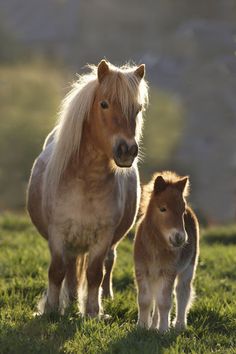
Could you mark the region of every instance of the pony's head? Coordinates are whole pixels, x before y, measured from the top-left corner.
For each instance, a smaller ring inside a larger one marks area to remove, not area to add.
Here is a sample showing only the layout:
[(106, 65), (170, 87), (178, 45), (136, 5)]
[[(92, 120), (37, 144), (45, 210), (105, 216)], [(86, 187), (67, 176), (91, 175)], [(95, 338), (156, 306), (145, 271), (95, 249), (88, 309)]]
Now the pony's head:
[(147, 85), (144, 80), (145, 70), (144, 64), (137, 67), (126, 66), (121, 68), (115, 67), (102, 59), (97, 68), (97, 77), (98, 83), (88, 121), (90, 126), (90, 131), (94, 142), (100, 150), (104, 152), (109, 159), (113, 159), (116, 165), (120, 167), (130, 167), (138, 154), (138, 145), (141, 131), (142, 121), (142, 112), (145, 108), (147, 101)]
[(186, 243), (188, 237), (185, 229), (184, 216), (186, 212), (186, 202), (185, 197), (187, 196), (189, 188), (189, 180), (187, 176), (181, 177), (171, 172), (165, 172), (161, 174), (154, 175), (154, 181), (151, 199), (155, 223), (158, 225), (158, 229), (161, 233), (168, 245), (172, 247), (179, 247)]
[(148, 101), (148, 89), (146, 81), (144, 80), (145, 68), (143, 64), (137, 67), (128, 65), (118, 68), (102, 59), (98, 66), (89, 66), (91, 72), (80, 76), (62, 102), (58, 123), (55, 129), (55, 135), (53, 141), (53, 149), (46, 170), (44, 181), (44, 185), (47, 191), (44, 203), (46, 205), (49, 201), (54, 199), (63, 174), (71, 161), (77, 161), (79, 170), (80, 166), (80, 148), (85, 126), (92, 139), (93, 143), (109, 160), (114, 161), (117, 166), (122, 167), (130, 167), (138, 153), (138, 144), (141, 133), (142, 125), (142, 112), (145, 108)]

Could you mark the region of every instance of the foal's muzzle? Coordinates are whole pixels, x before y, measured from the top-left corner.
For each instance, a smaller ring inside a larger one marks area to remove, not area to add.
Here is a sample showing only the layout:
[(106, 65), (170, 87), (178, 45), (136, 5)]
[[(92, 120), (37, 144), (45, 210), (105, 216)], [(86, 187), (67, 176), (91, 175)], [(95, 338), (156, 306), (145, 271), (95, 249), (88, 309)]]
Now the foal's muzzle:
[(113, 151), (114, 160), (117, 166), (122, 167), (131, 167), (133, 162), (135, 158), (138, 154), (138, 146), (136, 142), (131, 142), (133, 143), (129, 144), (124, 140), (119, 140), (119, 141), (114, 148)]
[(177, 248), (183, 246), (187, 241), (187, 234), (184, 232), (176, 232), (176, 233), (171, 235), (170, 238), (170, 242), (172, 246)]

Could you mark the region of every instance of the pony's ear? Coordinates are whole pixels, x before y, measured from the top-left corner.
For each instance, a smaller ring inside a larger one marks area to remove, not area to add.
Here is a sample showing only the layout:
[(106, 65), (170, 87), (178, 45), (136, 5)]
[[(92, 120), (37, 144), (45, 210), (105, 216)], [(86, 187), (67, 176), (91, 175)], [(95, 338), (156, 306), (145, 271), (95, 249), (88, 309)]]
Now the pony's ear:
[(140, 79), (142, 79), (145, 75), (145, 64), (141, 64), (134, 72), (136, 76)]
[(97, 72), (99, 82), (101, 83), (103, 79), (109, 72), (109, 67), (107, 62), (103, 59), (103, 61), (102, 59), (98, 65)]
[(189, 191), (189, 177), (187, 176), (185, 176), (175, 183), (176, 187), (180, 192), (184, 194), (184, 196), (187, 196)]
[(165, 190), (167, 186), (167, 184), (163, 177), (160, 175), (156, 177), (154, 184), (154, 189), (155, 193), (159, 193)]

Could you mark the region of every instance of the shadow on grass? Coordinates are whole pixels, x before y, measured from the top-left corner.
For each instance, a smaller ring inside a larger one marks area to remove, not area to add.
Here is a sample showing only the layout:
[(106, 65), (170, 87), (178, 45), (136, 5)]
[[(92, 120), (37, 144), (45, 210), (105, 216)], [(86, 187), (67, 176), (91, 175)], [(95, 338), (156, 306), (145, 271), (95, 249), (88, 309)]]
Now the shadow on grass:
[(236, 324), (232, 314), (227, 313), (221, 314), (219, 311), (203, 307), (199, 310), (192, 310), (189, 315), (189, 322), (192, 323), (193, 327), (197, 328), (198, 332), (198, 338), (205, 337), (207, 332), (207, 336), (213, 336), (217, 334), (225, 335), (227, 337), (231, 333), (235, 333), (236, 329)]
[(76, 331), (83, 325), (83, 321), (81, 317), (79, 317), (73, 313), (68, 311), (67, 315), (61, 316), (57, 314), (45, 315), (27, 320), (27, 322), (16, 327), (6, 326), (2, 326), (1, 330), (0, 339), (1, 347), (0, 351), (2, 354), (9, 353), (14, 354), (27, 353), (45, 353), (43, 354), (52, 353), (58, 353), (63, 352), (63, 346), (66, 340), (73, 338)]
[(159, 334), (157, 331), (151, 330), (148, 331), (143, 329), (136, 328), (129, 332), (117, 341), (110, 343), (108, 350), (104, 351), (103, 354), (123, 353), (128, 354), (158, 354), (163, 353), (164, 349), (169, 347), (176, 342), (178, 336), (177, 332), (173, 330), (163, 335)]
[(217, 243), (225, 245), (236, 245), (236, 233), (224, 234), (217, 234), (209, 233), (211, 234), (204, 235), (203, 239), (205, 243), (209, 244), (209, 245)]

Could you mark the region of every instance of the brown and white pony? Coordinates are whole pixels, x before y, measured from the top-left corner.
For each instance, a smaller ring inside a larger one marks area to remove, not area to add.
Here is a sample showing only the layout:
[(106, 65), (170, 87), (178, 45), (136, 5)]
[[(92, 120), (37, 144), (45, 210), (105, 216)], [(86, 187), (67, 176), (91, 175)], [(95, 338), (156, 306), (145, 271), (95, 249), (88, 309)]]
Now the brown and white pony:
[(134, 252), (135, 272), (138, 291), (138, 302), (139, 312), (138, 325), (146, 328), (159, 329), (160, 333), (169, 329), (169, 318), (171, 306), (171, 300), (174, 284), (176, 284), (175, 290), (176, 294), (177, 309), (177, 313), (175, 325), (176, 329), (184, 329), (187, 322), (187, 312), (191, 304), (192, 284), (198, 259), (199, 247), (199, 228), (197, 219), (194, 213), (187, 204), (186, 199), (189, 182), (188, 177), (181, 177), (171, 172), (166, 172), (154, 175), (153, 179), (144, 189), (144, 193), (141, 207), (143, 215), (138, 226), (135, 239)]
[[(138, 147), (142, 125), (142, 113), (148, 101), (147, 84), (144, 79), (145, 69), (144, 64), (137, 67), (126, 66), (118, 68), (103, 60), (97, 66), (90, 66), (91, 72), (80, 77), (62, 103), (58, 124), (46, 139), (43, 150), (34, 163), (28, 189), (28, 210), (33, 223), (44, 238), (48, 240), (51, 257), (51, 261), (48, 274), (48, 288), (46, 294), (39, 304), (39, 314), (60, 309), (64, 300), (62, 296), (65, 292), (70, 300), (77, 299), (79, 285), (87, 291), (81, 308), (87, 315), (96, 316), (102, 313), (100, 291), (102, 280), (104, 296), (112, 296), (111, 274), (115, 256), (116, 245), (132, 226), (135, 220), (140, 197), (140, 189), (137, 165)], [(103, 279), (103, 270), (104, 264), (106, 272)]]

